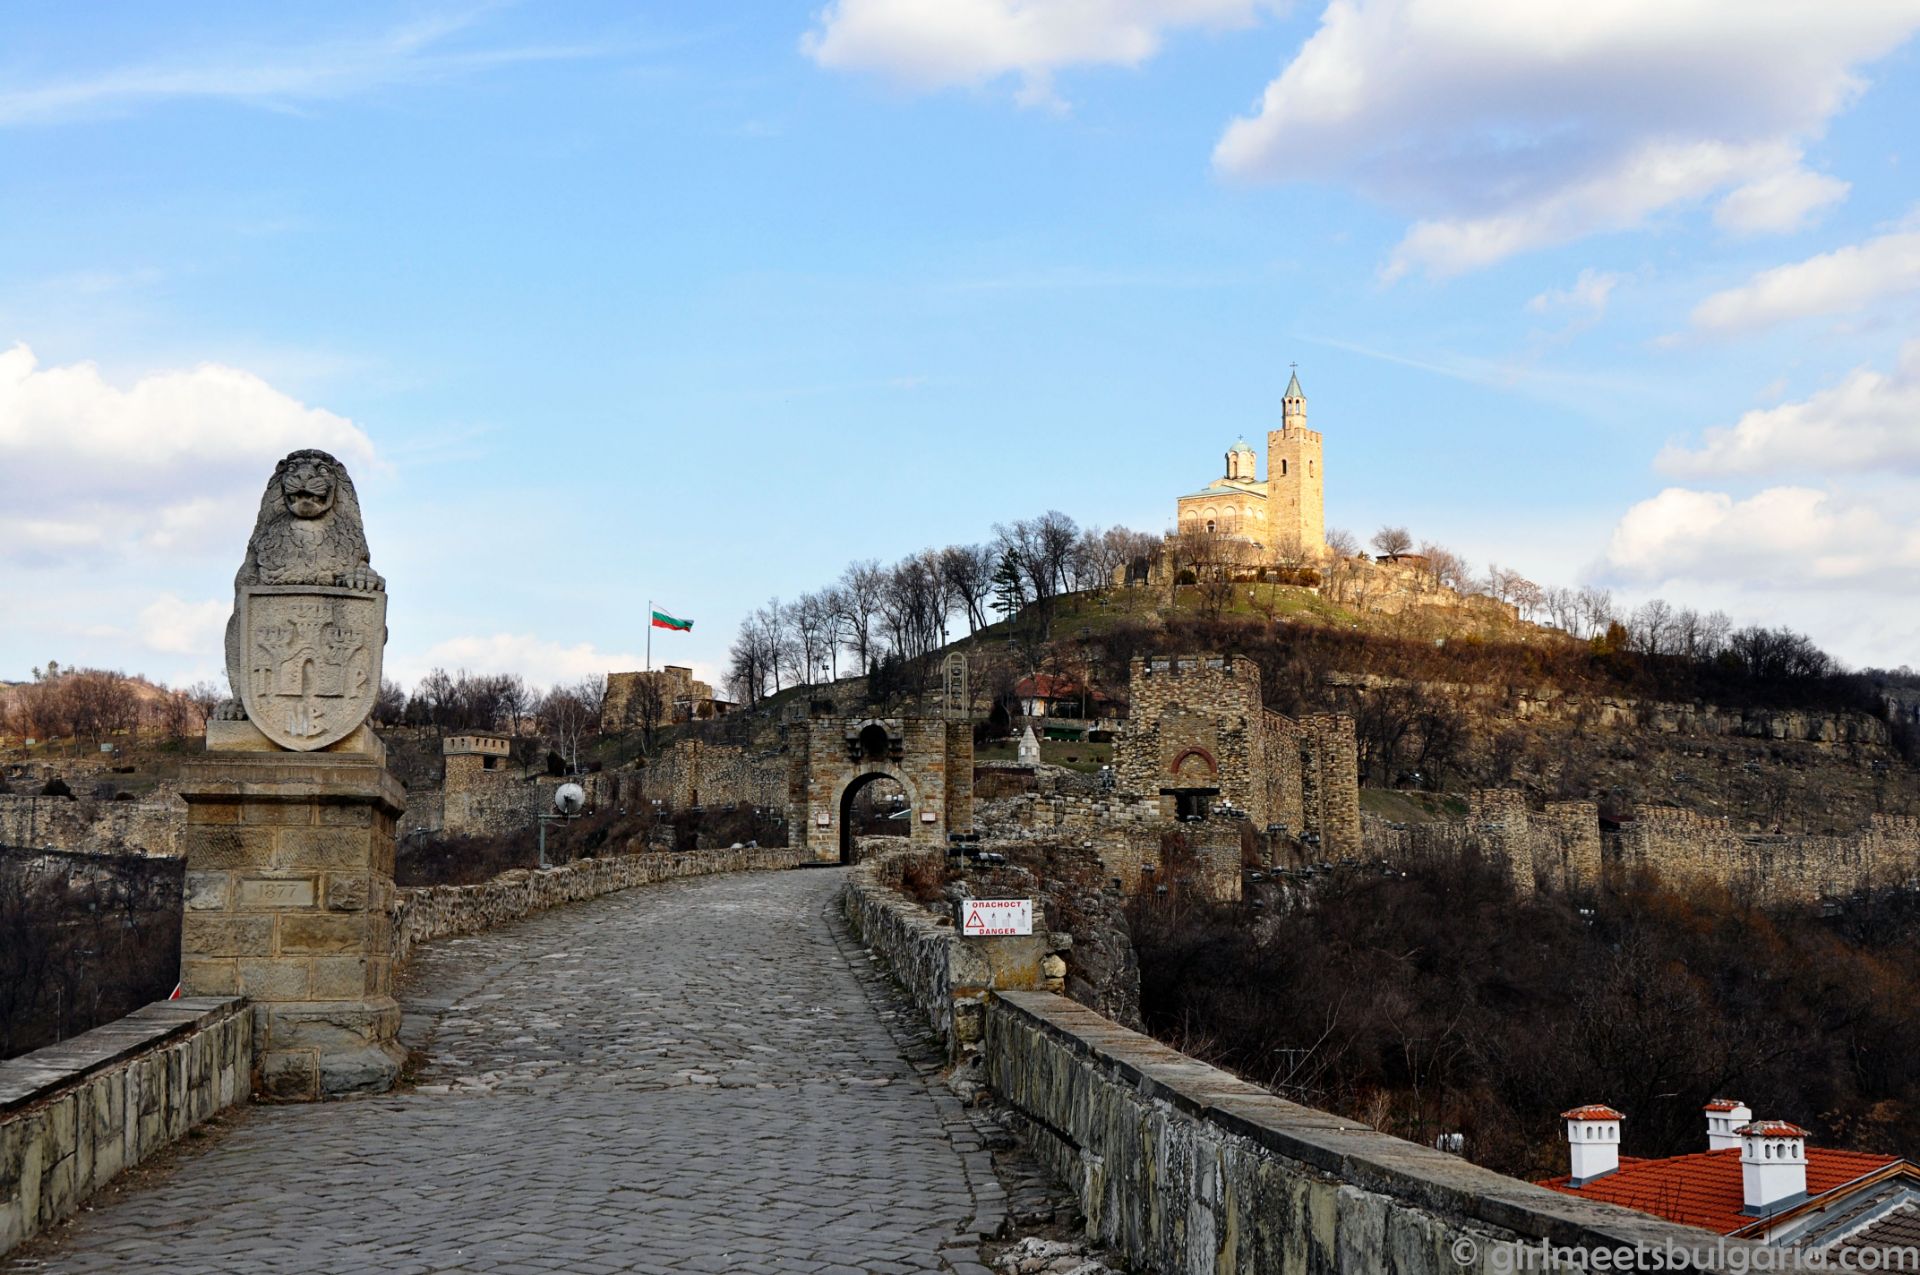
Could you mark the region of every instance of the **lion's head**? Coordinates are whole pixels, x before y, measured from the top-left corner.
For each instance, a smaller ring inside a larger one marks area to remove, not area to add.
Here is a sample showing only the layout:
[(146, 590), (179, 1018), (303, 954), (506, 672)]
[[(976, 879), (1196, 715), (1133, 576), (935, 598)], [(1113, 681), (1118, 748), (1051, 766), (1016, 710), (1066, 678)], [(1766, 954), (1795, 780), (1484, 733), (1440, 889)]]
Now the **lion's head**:
[(336, 488), (336, 473), (340, 472), (338, 464), (330, 455), (317, 452), (296, 452), (281, 463), (276, 472), (287, 509), (295, 518), (310, 519), (322, 517), (334, 508)]
[(253, 535), (235, 586), (262, 584), (291, 585), (336, 585), (357, 571), (363, 575), (370, 562), (357, 495), (345, 467), (325, 451), (306, 449), (293, 452), (278, 463), (263, 495)]

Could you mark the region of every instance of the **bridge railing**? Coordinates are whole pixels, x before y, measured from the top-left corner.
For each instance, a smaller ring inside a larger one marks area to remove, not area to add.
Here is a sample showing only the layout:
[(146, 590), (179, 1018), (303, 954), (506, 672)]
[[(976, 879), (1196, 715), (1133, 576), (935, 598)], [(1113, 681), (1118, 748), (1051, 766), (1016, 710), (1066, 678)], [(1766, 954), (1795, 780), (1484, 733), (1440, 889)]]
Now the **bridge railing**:
[(54, 1045), (0, 1063), (0, 1254), (75, 1212), (90, 1194), (218, 1112), (249, 1100), (253, 1024), (244, 999), (190, 998), (157, 1003)]

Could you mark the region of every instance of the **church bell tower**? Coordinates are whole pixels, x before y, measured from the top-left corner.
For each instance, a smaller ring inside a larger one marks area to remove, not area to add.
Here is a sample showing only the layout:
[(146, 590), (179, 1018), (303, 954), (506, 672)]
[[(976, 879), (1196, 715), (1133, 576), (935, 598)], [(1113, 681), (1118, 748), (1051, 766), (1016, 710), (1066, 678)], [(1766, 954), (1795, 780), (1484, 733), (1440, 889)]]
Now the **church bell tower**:
[(1294, 551), (1315, 559), (1326, 554), (1321, 434), (1307, 427), (1306, 399), (1295, 371), (1291, 377), (1283, 397), (1282, 428), (1268, 433), (1268, 529), (1271, 551), (1284, 554)]

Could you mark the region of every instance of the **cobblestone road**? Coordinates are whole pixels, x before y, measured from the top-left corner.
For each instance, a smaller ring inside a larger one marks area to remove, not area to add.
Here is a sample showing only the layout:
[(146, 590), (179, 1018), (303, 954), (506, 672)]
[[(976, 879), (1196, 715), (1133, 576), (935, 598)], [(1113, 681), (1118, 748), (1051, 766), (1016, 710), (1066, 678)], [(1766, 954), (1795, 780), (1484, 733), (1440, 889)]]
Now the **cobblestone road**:
[(895, 1007), (828, 916), (842, 873), (810, 870), (710, 877), (645, 887), (547, 913), (487, 935), (437, 942), (417, 952), (405, 995), (407, 1043), (429, 1056), (413, 1091), (381, 1098), (301, 1107), (260, 1107), (205, 1149), (190, 1150), (153, 1185), (120, 1194), (5, 1272), (503, 1272), (885, 1272), (975, 1268), (967, 1233), (999, 1205), (982, 1157), (947, 1132), (952, 1099), (927, 1087), (903, 1057), (885, 1018)]

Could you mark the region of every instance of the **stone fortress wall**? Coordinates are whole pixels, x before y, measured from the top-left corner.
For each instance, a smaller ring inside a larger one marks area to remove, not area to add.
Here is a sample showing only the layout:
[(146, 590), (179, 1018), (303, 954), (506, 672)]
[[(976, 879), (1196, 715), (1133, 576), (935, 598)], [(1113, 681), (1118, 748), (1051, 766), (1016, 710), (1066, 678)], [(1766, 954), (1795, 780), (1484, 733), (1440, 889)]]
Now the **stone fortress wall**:
[(136, 800), (9, 794), (0, 794), (0, 845), (28, 848), (50, 848), (72, 852), (178, 856), (180, 831), (187, 811), (172, 785), (161, 785)]
[(1394, 825), (1368, 817), (1365, 848), (1368, 857), (1398, 860), (1454, 855), (1471, 849), (1496, 855), (1507, 864), (1518, 890), (1594, 888), (1610, 869), (1651, 869), (1670, 885), (1723, 887), (1758, 904), (1813, 903), (1876, 888), (1920, 885), (1920, 817), (1875, 814), (1865, 828), (1844, 835), (1768, 835), (1737, 832), (1727, 819), (1670, 807), (1641, 807), (1614, 832), (1604, 832), (1594, 802), (1556, 802), (1535, 811), (1519, 789), (1495, 789), (1470, 792), (1468, 822)]
[(698, 738), (683, 738), (660, 750), (638, 773), (638, 783), (645, 798), (664, 802), (670, 809), (683, 810), (702, 805), (738, 804), (769, 808), (784, 808), (788, 800), (790, 760), (777, 750), (752, 750), (735, 745), (711, 743)]

